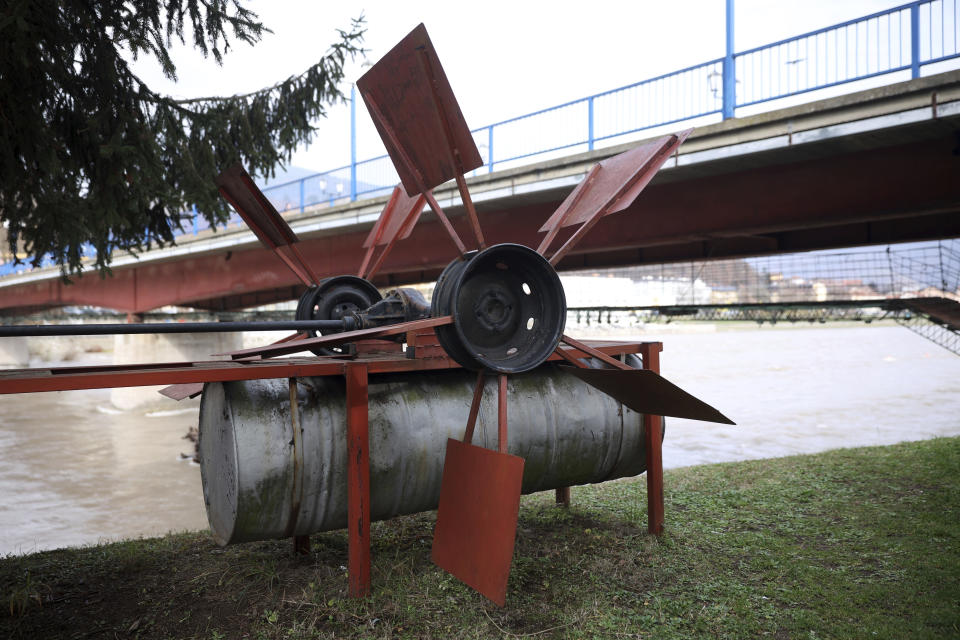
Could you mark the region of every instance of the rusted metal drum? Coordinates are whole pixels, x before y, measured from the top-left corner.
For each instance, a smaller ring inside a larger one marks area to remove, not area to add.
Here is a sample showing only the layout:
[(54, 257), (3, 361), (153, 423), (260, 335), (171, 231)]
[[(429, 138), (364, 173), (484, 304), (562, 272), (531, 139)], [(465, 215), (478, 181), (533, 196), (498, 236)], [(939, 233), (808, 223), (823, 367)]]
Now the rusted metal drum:
[[(199, 424), (203, 490), (209, 522), (216, 541), (221, 544), (303, 535), (347, 526), (347, 443), (345, 417), (345, 382), (340, 376), (297, 379), (295, 387), (296, 413), (291, 417), (291, 387), (287, 379), (208, 383), (203, 390)], [(549, 363), (527, 373), (510, 376), (508, 397), (509, 453), (526, 458), (522, 490), (526, 493), (638, 475), (646, 469), (642, 416)], [(371, 516), (374, 521), (437, 508), (447, 438), (462, 439), (476, 375), (459, 369), (431, 373), (372, 375), (369, 382)], [(491, 377), (484, 395), (473, 443), (496, 450), (497, 419), (496, 378)]]

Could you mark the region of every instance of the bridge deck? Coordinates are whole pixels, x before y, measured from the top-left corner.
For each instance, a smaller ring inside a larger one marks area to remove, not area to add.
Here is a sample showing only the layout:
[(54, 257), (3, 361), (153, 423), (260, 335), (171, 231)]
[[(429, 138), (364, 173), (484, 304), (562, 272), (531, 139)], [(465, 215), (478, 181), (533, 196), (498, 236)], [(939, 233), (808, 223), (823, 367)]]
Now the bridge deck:
[[(604, 219), (579, 246), (558, 265), (560, 270), (755, 255), (960, 236), (960, 186), (955, 132), (960, 126), (960, 70), (755, 116), (736, 118), (698, 129), (630, 210)], [(115, 259), (112, 279), (89, 274), (66, 286), (53, 268), (0, 279), (0, 314), (67, 305), (91, 305), (138, 313), (170, 304), (226, 311), (296, 298), (302, 289), (282, 263), (257, 244), (252, 232), (239, 228), (182, 239), (178, 246)], [(622, 145), (471, 178), (469, 182), (489, 242), (512, 241), (535, 247), (540, 237), (536, 230), (596, 161), (623, 150)], [(357, 271), (362, 241), (385, 201), (381, 199), (313, 209), (289, 219), (310, 265), (320, 277)], [(410, 239), (399, 243), (375, 282), (380, 286), (433, 280), (454, 254), (438, 222), (426, 215)], [(465, 238), (469, 235), (455, 189), (438, 190), (437, 197)]]

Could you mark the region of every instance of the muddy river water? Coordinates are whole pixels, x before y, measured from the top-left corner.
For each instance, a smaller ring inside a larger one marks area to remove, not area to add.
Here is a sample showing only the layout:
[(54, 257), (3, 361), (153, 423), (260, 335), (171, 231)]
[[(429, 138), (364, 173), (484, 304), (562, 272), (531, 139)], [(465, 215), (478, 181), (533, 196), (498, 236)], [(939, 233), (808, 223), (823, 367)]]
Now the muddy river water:
[[(960, 434), (960, 358), (898, 326), (720, 329), (715, 332), (675, 333), (655, 328), (643, 335), (616, 334), (616, 338), (663, 339), (663, 375), (717, 407), (739, 424), (735, 427), (668, 419), (663, 462), (669, 467), (785, 455)], [(180, 456), (192, 452), (192, 443), (182, 437), (196, 424), (199, 401), (166, 402), (147, 410), (119, 411), (111, 406), (109, 390), (94, 390), (0, 397), (0, 555), (206, 527), (198, 466)], [(90, 363), (103, 364), (103, 355), (90, 356)]]

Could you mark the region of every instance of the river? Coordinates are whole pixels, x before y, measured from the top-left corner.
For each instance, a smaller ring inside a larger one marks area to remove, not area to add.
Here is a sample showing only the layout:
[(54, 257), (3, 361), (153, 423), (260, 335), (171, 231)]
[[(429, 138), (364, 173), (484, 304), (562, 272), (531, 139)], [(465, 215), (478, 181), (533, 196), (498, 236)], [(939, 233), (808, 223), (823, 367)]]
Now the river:
[[(787, 455), (960, 434), (960, 358), (900, 327), (858, 325), (850, 327), (751, 327), (686, 333), (655, 327), (643, 335), (616, 334), (615, 338), (662, 339), (665, 345), (662, 361), (663, 375), (717, 407), (739, 424), (734, 427), (668, 418), (663, 461), (669, 467)], [(205, 528), (206, 524), (198, 466), (179, 455), (192, 453), (193, 444), (182, 438), (197, 421), (198, 401), (170, 402), (148, 411), (118, 411), (111, 406), (109, 390), (90, 390), (0, 397), (0, 555)], [(104, 364), (103, 354), (89, 354), (91, 364)]]

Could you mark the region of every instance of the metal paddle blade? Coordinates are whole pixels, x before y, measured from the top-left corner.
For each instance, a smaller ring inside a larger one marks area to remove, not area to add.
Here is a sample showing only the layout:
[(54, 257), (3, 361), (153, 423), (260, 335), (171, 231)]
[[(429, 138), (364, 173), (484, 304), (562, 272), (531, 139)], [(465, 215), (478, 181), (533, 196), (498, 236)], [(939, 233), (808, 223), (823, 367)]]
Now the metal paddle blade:
[(219, 190), (263, 244), (272, 249), (299, 241), (295, 233), (239, 163), (220, 173), (215, 182)]
[(584, 223), (596, 216), (604, 216), (618, 212), (630, 206), (656, 174), (664, 163), (684, 141), (693, 129), (689, 129), (680, 133), (668, 135), (640, 145), (625, 152), (601, 161), (595, 174), (582, 181), (538, 231), (542, 232), (549, 231), (558, 226), (563, 227)]
[(504, 606), (508, 579), (514, 550), (524, 464), (523, 458), (448, 439), (432, 553), (433, 562), (498, 605)]
[(423, 190), (428, 190), (482, 165), (483, 161), (424, 26), (420, 24), (382, 58), (357, 81), (357, 85), (408, 195), (414, 197)]
[(367, 248), (392, 244), (394, 239), (401, 240), (406, 239), (410, 235), (426, 204), (426, 198), (421, 194), (409, 197), (399, 185), (394, 190), (389, 201), (362, 246)]
[(698, 399), (651, 370), (635, 369), (597, 369), (558, 365), (563, 369), (610, 396), (639, 413), (674, 417), (728, 424), (736, 424), (715, 408)]
[(160, 394), (177, 401), (180, 401), (187, 398), (193, 398), (202, 393), (204, 383), (178, 383), (163, 388), (158, 391)]

